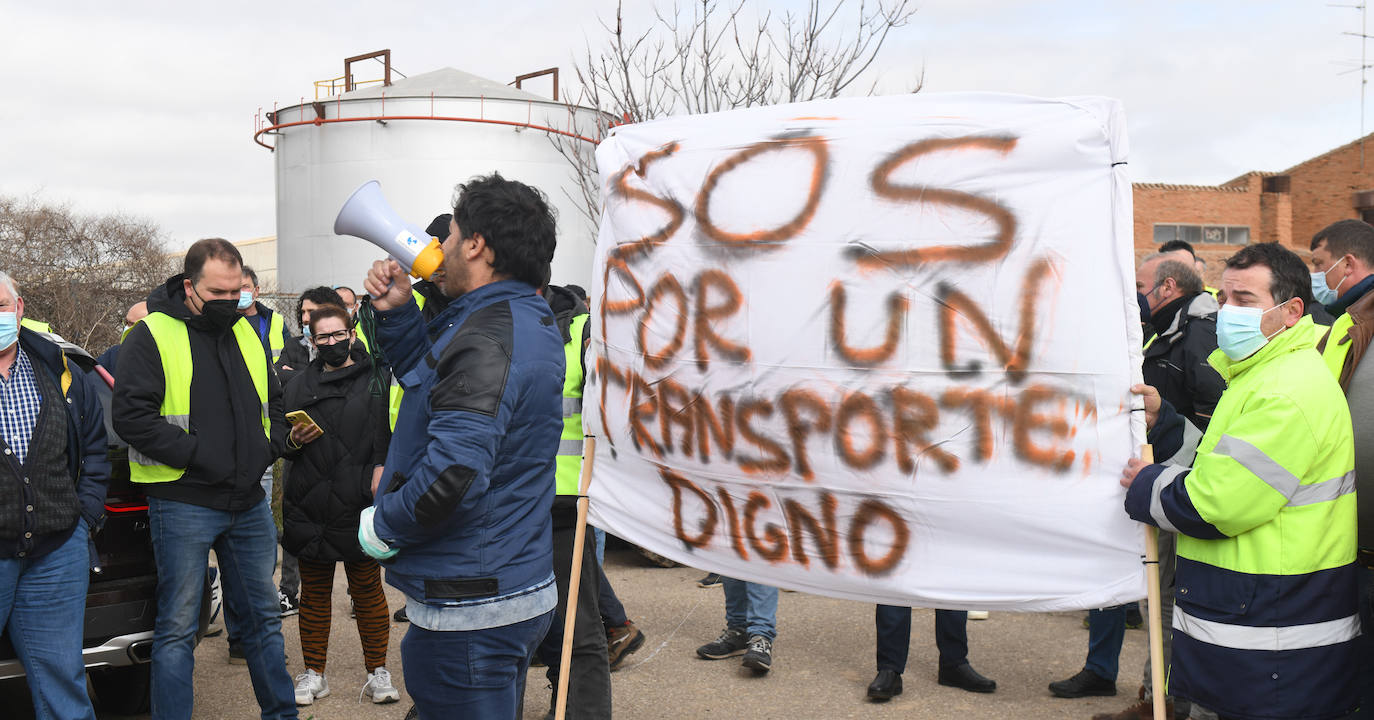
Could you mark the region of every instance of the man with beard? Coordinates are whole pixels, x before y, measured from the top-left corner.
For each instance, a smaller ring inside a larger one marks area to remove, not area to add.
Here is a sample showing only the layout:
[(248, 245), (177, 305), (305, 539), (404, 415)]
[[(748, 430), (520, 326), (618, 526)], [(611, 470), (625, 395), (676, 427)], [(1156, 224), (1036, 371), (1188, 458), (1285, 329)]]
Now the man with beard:
[(548, 628), (557, 599), (551, 544), (551, 515), (556, 456), (562, 431), (563, 342), (549, 305), (535, 293), (549, 275), (555, 246), (555, 220), (541, 192), (495, 174), (461, 184), (443, 250), (444, 262), (432, 281), (452, 302), (426, 327), (408, 279), (394, 260), (375, 262), (364, 284), (376, 311), (377, 338), (405, 391), (375, 504), (361, 516), (359, 538), (365, 552), (387, 562), (386, 581), (405, 593), (411, 625), (401, 645), (407, 685), (421, 719), (447, 717), (513, 718), (518, 716), (530, 655)]

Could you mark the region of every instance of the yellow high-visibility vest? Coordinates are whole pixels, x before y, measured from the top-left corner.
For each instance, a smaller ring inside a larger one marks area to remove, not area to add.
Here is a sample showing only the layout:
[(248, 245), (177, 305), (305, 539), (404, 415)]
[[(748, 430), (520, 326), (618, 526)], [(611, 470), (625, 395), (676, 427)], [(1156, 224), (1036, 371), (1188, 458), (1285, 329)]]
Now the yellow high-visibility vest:
[[(404, 393), (393, 372), (393, 378), (390, 390), (389, 416), (390, 426), (391, 430), (395, 430), (400, 407)], [(426, 302), (425, 296), (412, 289), (412, 296), (422, 312)], [(359, 337), (364, 337), (360, 332)]]
[(590, 316), (584, 313), (573, 318), (569, 331), (571, 339), (565, 345), (565, 382), (563, 388), (563, 429), (556, 459), (556, 494), (561, 495), (578, 495), (582, 462), (584, 432), (582, 418), (583, 388), (584, 382), (581, 358), (582, 349), (581, 340), (584, 328)]
[[(157, 346), (164, 374), (164, 392), (161, 407), (161, 414), (164, 421), (179, 428), (184, 432), (189, 432), (191, 407), (190, 392), (194, 369), (185, 321), (155, 311), (140, 321), (147, 326)], [(268, 415), (267, 381), (268, 363), (260, 340), (246, 318), (240, 318), (233, 326), (233, 331), (261, 403), (261, 420), (265, 435), (270, 439), (270, 419)], [(166, 466), (129, 446), (130, 480), (137, 483), (157, 483), (174, 481), (182, 477), (186, 469)]]
[(1323, 361), (1334, 377), (1339, 380), (1347, 357), (1352, 346), (1351, 342), (1343, 342), (1347, 337), (1348, 332), (1354, 323), (1349, 313), (1342, 313), (1334, 322), (1327, 335), (1325, 345), (1322, 352)]
[(268, 336), (269, 348), (272, 362), (275, 363), (282, 352), (285, 345), (286, 335), (284, 325), (281, 314), (273, 312), (271, 316), (268, 331)]

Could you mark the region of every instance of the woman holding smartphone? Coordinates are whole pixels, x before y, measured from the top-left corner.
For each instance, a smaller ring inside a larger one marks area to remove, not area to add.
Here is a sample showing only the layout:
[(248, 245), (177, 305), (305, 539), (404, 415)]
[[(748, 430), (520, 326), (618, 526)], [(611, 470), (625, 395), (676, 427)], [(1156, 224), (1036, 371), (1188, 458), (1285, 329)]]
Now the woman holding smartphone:
[(308, 705), (330, 693), (325, 670), (332, 611), (332, 592), (335, 566), (342, 561), (355, 607), (367, 676), (361, 691), (376, 703), (396, 702), (400, 697), (385, 666), (390, 622), (378, 563), (364, 554), (357, 541), (359, 512), (371, 505), (390, 439), (388, 419), (389, 376), (373, 372), (372, 359), (357, 341), (348, 313), (341, 307), (322, 305), (310, 314), (310, 339), (317, 353), (310, 365), (288, 381), (284, 391), (284, 407), (293, 423), (285, 457), (294, 462), (283, 493), (283, 547), (299, 558), (301, 580), (299, 632), (306, 671), (297, 677), (296, 704)]

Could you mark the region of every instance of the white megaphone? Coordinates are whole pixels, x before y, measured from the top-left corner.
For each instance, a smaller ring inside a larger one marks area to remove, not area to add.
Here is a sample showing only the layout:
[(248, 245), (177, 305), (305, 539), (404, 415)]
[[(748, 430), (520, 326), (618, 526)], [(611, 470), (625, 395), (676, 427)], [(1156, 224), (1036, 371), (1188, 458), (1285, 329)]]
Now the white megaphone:
[(385, 250), (414, 277), (424, 280), (429, 279), (442, 264), (443, 256), (439, 239), (430, 237), (428, 233), (402, 220), (385, 200), (378, 182), (374, 180), (365, 183), (352, 193), (339, 212), (333, 227), (335, 234), (358, 237)]

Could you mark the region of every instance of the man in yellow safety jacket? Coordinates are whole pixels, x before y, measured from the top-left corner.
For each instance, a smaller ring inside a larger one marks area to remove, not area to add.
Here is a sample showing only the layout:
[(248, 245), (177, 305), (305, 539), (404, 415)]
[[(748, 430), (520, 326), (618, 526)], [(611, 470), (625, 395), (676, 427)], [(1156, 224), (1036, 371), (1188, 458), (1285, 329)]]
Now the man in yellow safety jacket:
[(265, 305), (258, 301), (260, 290), (257, 274), (252, 268), (245, 265), (243, 269), (243, 278), (238, 305), (239, 312), (244, 315), (275, 363), (282, 353), (288, 336), (281, 315), (274, 312)]
[(215, 549), (224, 583), (225, 605), (238, 608), (239, 633), (262, 718), (297, 718), (293, 684), (285, 666), (277, 590), (273, 577), (277, 546), (274, 519), (259, 479), (281, 451), (288, 428), (281, 410), (281, 389), (261, 340), (238, 310), (243, 264), (237, 248), (221, 238), (196, 241), (187, 251), (183, 271), (148, 296), (148, 315), (134, 327), (122, 344), (112, 399), (112, 427), (129, 445), (130, 478), (146, 495), (158, 577), (158, 608), (152, 651), (152, 716), (157, 719), (190, 718), (195, 705), (192, 674), (196, 631), (209, 551)]
[[(568, 594), (577, 524), (577, 507), (584, 435), (581, 417), (582, 393), (585, 373), (583, 358), (585, 330), (589, 316), (585, 303), (560, 286), (546, 286), (541, 293), (552, 309), (564, 342), (565, 374), (563, 393), (563, 428), (556, 459), (555, 487), (556, 495), (552, 509), (553, 551), (555, 578), (559, 598), (554, 621), (537, 651), (538, 657), (548, 666), (547, 675), (552, 687), (558, 684), (565, 613), (569, 608)], [(576, 618), (569, 675), (568, 717), (609, 717), (611, 713), (611, 690), (606, 634), (603, 628), (598, 602), (599, 574), (591, 528), (587, 526), (583, 546), (579, 593), (572, 605)]]
[[(1251, 244), (1227, 260), (1222, 277), (1226, 302), (1218, 316), (1218, 350), (1209, 360), (1228, 383), (1190, 467), (1131, 461), (1123, 473), (1127, 512), (1135, 519), (1178, 533), (1171, 694), (1231, 719), (1343, 718), (1356, 708), (1356, 643), (1360, 630), (1356, 601), (1356, 517), (1353, 439), (1346, 401), (1314, 347), (1321, 334), (1303, 309), (1309, 278), (1300, 258), (1278, 244)], [(1184, 420), (1153, 393), (1146, 408), (1157, 457), (1169, 457), (1182, 449)]]
[(1374, 336), (1374, 273), (1374, 227), (1360, 220), (1341, 220), (1320, 230), (1311, 240), (1313, 294), (1326, 300), (1328, 308), (1336, 317), (1330, 331), (1318, 346), (1327, 367), (1345, 392), (1351, 412), (1355, 446), (1360, 577), (1359, 601), (1363, 633), (1360, 642), (1360, 706), (1365, 709), (1374, 709), (1374, 363), (1362, 363)]

